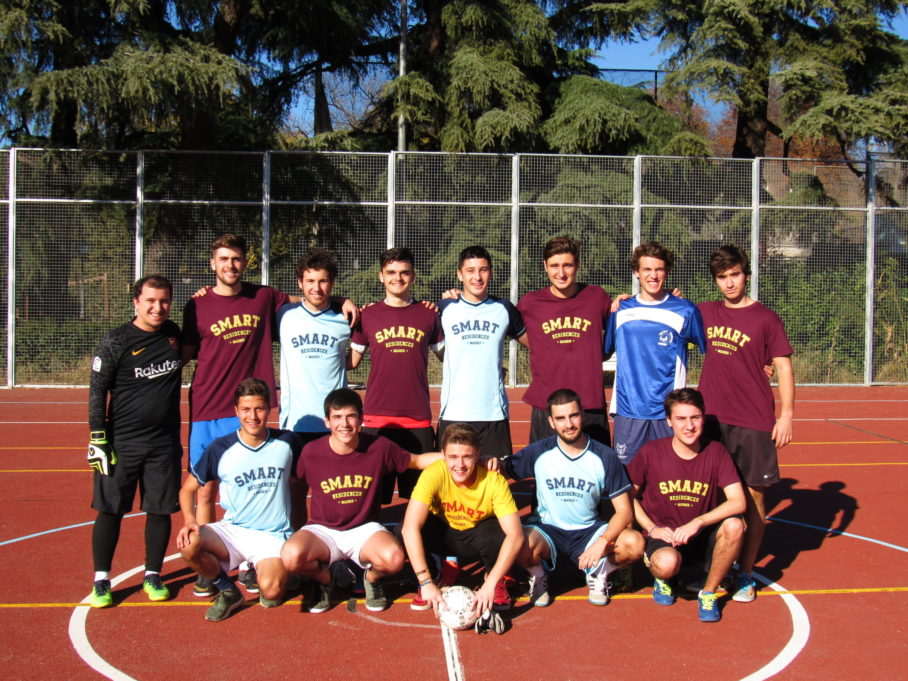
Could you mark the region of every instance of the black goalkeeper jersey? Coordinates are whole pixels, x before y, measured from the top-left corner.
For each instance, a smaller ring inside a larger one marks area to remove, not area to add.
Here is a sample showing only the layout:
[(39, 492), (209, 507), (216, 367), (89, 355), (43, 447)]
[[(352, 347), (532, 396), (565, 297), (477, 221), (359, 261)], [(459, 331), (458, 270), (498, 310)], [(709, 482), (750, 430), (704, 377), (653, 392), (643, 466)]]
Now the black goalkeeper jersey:
[(89, 399), (89, 426), (92, 431), (106, 430), (111, 443), (126, 441), (141, 445), (154, 445), (178, 442), (180, 433), (181, 335), (179, 327), (168, 319), (157, 332), (145, 332), (129, 321), (108, 333), (98, 346), (92, 365)]

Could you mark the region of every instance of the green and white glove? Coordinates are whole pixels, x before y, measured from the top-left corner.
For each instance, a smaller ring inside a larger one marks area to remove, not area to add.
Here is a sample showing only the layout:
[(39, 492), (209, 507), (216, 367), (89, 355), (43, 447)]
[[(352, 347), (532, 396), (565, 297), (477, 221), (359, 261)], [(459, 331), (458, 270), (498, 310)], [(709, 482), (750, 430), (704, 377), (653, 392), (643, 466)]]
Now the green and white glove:
[(105, 476), (113, 475), (115, 466), (117, 462), (117, 456), (107, 439), (106, 431), (92, 431), (90, 435), (90, 441), (88, 449), (87, 458), (90, 468)]

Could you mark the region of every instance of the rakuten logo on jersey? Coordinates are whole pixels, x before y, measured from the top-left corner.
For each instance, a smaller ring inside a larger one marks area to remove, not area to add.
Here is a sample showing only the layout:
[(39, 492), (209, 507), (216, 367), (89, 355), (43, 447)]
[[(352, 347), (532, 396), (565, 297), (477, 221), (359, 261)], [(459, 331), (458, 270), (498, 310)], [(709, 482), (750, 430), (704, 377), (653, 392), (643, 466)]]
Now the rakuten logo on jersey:
[(158, 364), (153, 364), (147, 367), (139, 368), (135, 368), (135, 377), (153, 379), (170, 373), (181, 368), (181, 360), (169, 360)]

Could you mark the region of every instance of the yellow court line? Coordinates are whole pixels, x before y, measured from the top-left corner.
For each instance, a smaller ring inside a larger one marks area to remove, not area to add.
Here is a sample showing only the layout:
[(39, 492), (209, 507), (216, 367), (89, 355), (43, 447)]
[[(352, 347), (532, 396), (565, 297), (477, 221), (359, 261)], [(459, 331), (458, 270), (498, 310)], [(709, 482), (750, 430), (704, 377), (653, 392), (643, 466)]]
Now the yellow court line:
[[(829, 595), (854, 594), (908, 592), (908, 587), (876, 587), (874, 588), (820, 589), (786, 590), (782, 591), (766, 590), (760, 591), (760, 597), (769, 596), (796, 595)], [(210, 600), (200, 600), (198, 601), (138, 602), (127, 602), (119, 603), (114, 607), (210, 607)], [(60, 608), (91, 607), (86, 603), (0, 603), (0, 609), (31, 608)], [(612, 596), (612, 600), (637, 600), (642, 599), (651, 600), (652, 594), (617, 594)], [(552, 599), (558, 601), (588, 601), (587, 595), (562, 595)], [(303, 602), (299, 599), (285, 601), (282, 605), (300, 606)], [(400, 605), (410, 603), (413, 599), (403, 598), (392, 602)], [(528, 601), (527, 596), (522, 596), (514, 602)], [(246, 600), (246, 604), (255, 604), (257, 599)], [(345, 601), (337, 599), (336, 606), (342, 605)], [(362, 604), (365, 600), (359, 599), (357, 603)], [(720, 590), (719, 594), (726, 593)]]

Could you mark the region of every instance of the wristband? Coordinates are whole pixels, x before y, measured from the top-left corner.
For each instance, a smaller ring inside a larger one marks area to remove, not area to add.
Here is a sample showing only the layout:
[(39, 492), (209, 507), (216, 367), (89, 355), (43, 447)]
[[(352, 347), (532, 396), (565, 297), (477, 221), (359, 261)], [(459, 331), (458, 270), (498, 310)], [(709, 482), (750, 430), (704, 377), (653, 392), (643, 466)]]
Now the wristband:
[(417, 585), (421, 588), (430, 584), (433, 583), (433, 579), (425, 579), (427, 580), (420, 581)]

